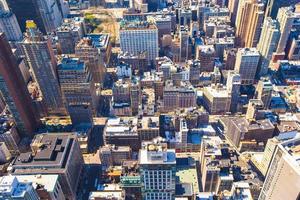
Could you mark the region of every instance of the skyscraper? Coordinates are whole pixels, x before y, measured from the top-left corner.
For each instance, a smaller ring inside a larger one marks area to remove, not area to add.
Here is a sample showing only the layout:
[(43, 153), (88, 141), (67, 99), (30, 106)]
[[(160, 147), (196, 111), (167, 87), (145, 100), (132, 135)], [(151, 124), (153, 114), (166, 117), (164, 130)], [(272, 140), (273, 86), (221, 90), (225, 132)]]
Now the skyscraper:
[(58, 66), (58, 73), (62, 91), (65, 102), (73, 124), (88, 123), (92, 123), (92, 119), (93, 113), (96, 114), (97, 106), (96, 94), (95, 87), (92, 81), (91, 73), (85, 63), (77, 58), (64, 57), (61, 62)]
[(158, 49), (159, 51), (158, 42), (158, 30), (156, 26), (147, 22), (132, 22), (124, 21), (126, 22), (121, 22), (120, 33), (120, 46), (122, 51), (137, 55), (142, 52), (146, 52), (146, 55), (148, 62), (154, 61), (157, 56), (158, 58)]
[(260, 35), (261, 31), (261, 27), (263, 23), (264, 13), (264, 4), (260, 1), (262, 0), (240, 0), (236, 19), (236, 32), (237, 42), (238, 46), (243, 47), (256, 47), (259, 40)]
[(175, 191), (175, 181), (176, 175), (175, 177), (176, 167), (176, 157), (174, 149), (167, 149), (167, 144), (154, 144), (150, 143), (145, 145), (145, 148), (140, 150), (139, 157), (140, 170), (142, 181), (142, 191), (143, 199), (148, 200), (156, 200), (161, 199), (170, 200), (174, 199)]
[(239, 48), (237, 54), (236, 59), (235, 66), (234, 70), (238, 72), (239, 73), (241, 77), (241, 81), (242, 85), (249, 85), (254, 83), (254, 81), (256, 73), (260, 58), (260, 55), (257, 49), (255, 48)]
[(79, 41), (75, 48), (75, 56), (86, 62), (87, 66), (88, 65), (91, 72), (94, 83), (103, 83), (104, 78), (105, 74), (105, 69), (104, 65), (103, 60), (98, 49), (94, 44), (91, 38), (87, 37)]
[(38, 83), (39, 90), (41, 91), (42, 97), (47, 107), (48, 113), (51, 114), (64, 113), (65, 111), (63, 104), (60, 90), (56, 73), (56, 60), (51, 44), (50, 38), (44, 37), (39, 31), (33, 21), (27, 21), (27, 31), (24, 40), (21, 42), (26, 59), (33, 73), (34, 80)]
[(277, 199), (299, 199), (300, 184), (297, 184), (300, 180), (299, 151), (300, 145), (300, 141), (299, 137), (294, 139), (287, 140), (280, 143), (274, 148), (271, 161), (269, 165), (266, 177), (258, 200)]
[(279, 23), (280, 31), (280, 38), (278, 44), (278, 46), (276, 52), (279, 53), (284, 53), (290, 33), (293, 27), (295, 19), (299, 19), (300, 17), (300, 13), (295, 12), (294, 8), (290, 7), (281, 7), (278, 12), (277, 19)]
[(227, 90), (231, 95), (231, 101), (230, 110), (231, 112), (235, 112), (237, 111), (237, 107), (240, 94), (241, 78), (239, 74), (234, 71), (229, 71), (226, 84)]
[(268, 17), (272, 17), (270, 18), (275, 19), (277, 15), (279, 8), (284, 7), (286, 7), (291, 6), (300, 2), (300, 0), (268, 0), (267, 6), (266, 7), (265, 16)]
[(228, 3), (228, 8), (230, 12), (231, 25), (232, 24), (233, 26), (236, 20), (237, 12), (238, 9), (239, 1), (240, 0), (229, 0)]
[(56, 27), (57, 27), (61, 24), (62, 20), (62, 15), (59, 9), (58, 4), (58, 0), (21, 0), (23, 1), (15, 0), (6, 0), (10, 9), (16, 16), (21, 27), (21, 29), (24, 33), (26, 30), (26, 20), (34, 20), (37, 24), (39, 29), (44, 33), (54, 31)]
[(256, 98), (261, 100), (262, 101), (264, 105), (264, 109), (268, 109), (270, 105), (272, 96), (273, 86), (269, 78), (263, 77), (265, 78), (261, 78), (261, 79), (258, 83), (256, 90)]
[(280, 36), (278, 20), (273, 20), (269, 17), (267, 17), (264, 22), (260, 39), (257, 48), (261, 55), (261, 63), (260, 68), (258, 74), (259, 76), (266, 75), (268, 71), (269, 64), (273, 54), (276, 50)]
[(17, 20), (15, 14), (10, 11), (1, 10), (1, 7), (0, 9), (0, 32), (4, 32), (6, 36), (9, 41), (18, 41), (22, 40), (23, 36), (19, 25)]
[(8, 42), (7, 41), (4, 33), (0, 33), (0, 90), (1, 94), (9, 109), (12, 114), (17, 126), (17, 127), (21, 134), (26, 135), (31, 135), (36, 129), (39, 125), (39, 120), (36, 112), (33, 107), (31, 99), (21, 73)]
[(21, 0), (23, 1), (17, 0), (6, 0), (7, 3), (10, 9), (16, 16), (22, 31), (23, 32), (27, 31), (26, 30), (26, 20), (34, 20), (37, 24), (38, 28), (44, 33), (46, 33), (46, 28), (41, 15), (40, 11), (38, 7), (37, 0)]

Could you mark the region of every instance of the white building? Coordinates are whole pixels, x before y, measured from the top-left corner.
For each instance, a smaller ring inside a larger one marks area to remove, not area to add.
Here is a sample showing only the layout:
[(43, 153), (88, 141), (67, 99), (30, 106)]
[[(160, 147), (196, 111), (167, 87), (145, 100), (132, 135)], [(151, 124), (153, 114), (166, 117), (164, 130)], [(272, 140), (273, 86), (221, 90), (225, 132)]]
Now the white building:
[(139, 157), (139, 162), (141, 170), (142, 186), (142, 191), (143, 199), (148, 200), (159, 200), (163, 199), (168, 200), (173, 200), (175, 193), (175, 186), (176, 160), (175, 149), (167, 149), (167, 144), (144, 143), (144, 148), (140, 150)]
[(65, 200), (65, 197), (60, 184), (59, 181), (59, 175), (55, 174), (51, 175), (47, 175), (20, 175), (16, 176), (16, 177), (19, 182), (26, 183), (33, 183), (34, 188), (37, 192), (39, 196), (47, 197), (48, 200), (57, 200), (57, 199), (61, 200)]
[(157, 56), (158, 58), (158, 53), (159, 49), (158, 44), (158, 30), (156, 26), (147, 22), (121, 22), (120, 29), (120, 45), (121, 49), (123, 52), (127, 52), (131, 54), (137, 55), (141, 52), (146, 52), (146, 55), (148, 62), (153, 61), (154, 61)]

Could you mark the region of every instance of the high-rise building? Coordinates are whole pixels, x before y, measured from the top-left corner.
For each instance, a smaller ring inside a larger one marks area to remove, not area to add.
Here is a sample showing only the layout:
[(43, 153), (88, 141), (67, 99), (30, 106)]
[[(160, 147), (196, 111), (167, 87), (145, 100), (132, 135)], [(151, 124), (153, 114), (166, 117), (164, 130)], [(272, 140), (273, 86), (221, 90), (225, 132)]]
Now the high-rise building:
[(207, 72), (211, 72), (214, 70), (215, 62), (216, 53), (215, 49), (213, 45), (199, 45), (196, 51), (196, 60), (197, 58), (200, 62), (201, 66), (201, 72), (205, 71)]
[(130, 93), (130, 102), (133, 115), (134, 115), (138, 114), (139, 108), (141, 104), (142, 100), (142, 95), (141, 90), (140, 83), (138, 79), (133, 79), (131, 80)]
[(289, 36), (293, 27), (294, 23), (296, 19), (300, 19), (300, 13), (295, 11), (296, 10), (292, 7), (283, 7), (278, 10), (277, 19), (279, 23), (280, 37), (277, 48), (276, 52), (279, 53), (284, 53), (285, 51), (285, 50)]
[(58, 5), (58, 1), (60, 0), (49, 0), (45, 1), (41, 0), (24, 0), (20, 2), (19, 0), (6, 0), (10, 9), (16, 16), (21, 28), (22, 32), (26, 32), (26, 21), (29, 20), (34, 20), (37, 24), (38, 28), (44, 33), (53, 31), (61, 24), (62, 20), (62, 15), (59, 10)]
[(268, 109), (270, 105), (272, 96), (273, 86), (269, 78), (261, 78), (261, 79), (258, 83), (256, 90), (256, 98), (261, 100), (262, 101), (264, 105), (264, 109)]
[(237, 107), (240, 94), (241, 79), (239, 74), (234, 71), (229, 71), (226, 84), (227, 91), (231, 94), (231, 99), (230, 110), (231, 112), (235, 112), (237, 111)]
[(187, 29), (181, 29), (179, 33), (180, 43), (180, 60), (181, 62), (185, 62), (190, 57), (191, 53), (189, 50), (190, 48), (190, 44), (189, 44), (190, 42), (189, 33)]
[(258, 73), (259, 76), (266, 75), (268, 71), (269, 64), (273, 54), (276, 50), (280, 36), (278, 20), (273, 20), (269, 17), (267, 17), (264, 21), (264, 22), (261, 35), (257, 48), (261, 55), (261, 62), (260, 69)]
[(93, 82), (103, 84), (103, 82), (105, 74), (105, 69), (103, 61), (101, 57), (100, 53), (97, 48), (89, 37), (86, 37), (79, 41), (75, 48), (75, 53), (76, 57), (77, 57), (83, 61), (85, 61), (89, 68), (92, 74)]
[(176, 167), (176, 157), (174, 149), (167, 149), (167, 145), (159, 143), (160, 144), (151, 143), (144, 144), (144, 148), (140, 150), (139, 155), (139, 159), (140, 169), (142, 184), (142, 191), (143, 199), (148, 200), (158, 200), (163, 199), (170, 200), (174, 199), (175, 191), (175, 183), (176, 175), (175, 177)]
[(260, 58), (260, 55), (257, 49), (255, 48), (239, 48), (237, 54), (236, 59), (235, 66), (234, 70), (239, 73), (241, 77), (241, 81), (242, 85), (246, 85), (253, 84), (257, 70)]
[(42, 175), (55, 174), (59, 175), (59, 183), (62, 189), (66, 199), (75, 200), (76, 198), (76, 193), (80, 178), (81, 171), (83, 167), (83, 159), (79, 143), (75, 134), (71, 133), (53, 133), (49, 134), (41, 134), (37, 135), (31, 144), (31, 148), (32, 152), (22, 153), (12, 162), (12, 175)]
[(299, 197), (300, 185), (295, 183), (298, 183), (300, 179), (300, 172), (299, 159), (300, 138), (296, 138), (292, 139), (279, 143), (274, 149), (272, 155), (271, 161), (269, 165), (265, 180), (258, 200), (277, 199), (298, 199)]
[(158, 30), (156, 26), (147, 22), (133, 22), (123, 21), (125, 22), (121, 22), (120, 33), (120, 46), (122, 51), (137, 55), (141, 52), (145, 51), (148, 62), (155, 61), (155, 58), (158, 57), (158, 49), (159, 51), (158, 42)]
[(263, 23), (264, 13), (264, 5), (261, 0), (240, 0), (239, 2), (237, 15), (236, 20), (236, 31), (237, 43), (239, 47), (256, 47), (260, 37), (261, 31), (261, 27)]
[(42, 96), (44, 102), (47, 107), (48, 113), (52, 114), (63, 113), (66, 111), (63, 105), (61, 94), (57, 77), (56, 70), (57, 65), (53, 50), (51, 44), (50, 38), (45, 37), (41, 34), (33, 21), (27, 21), (27, 31), (24, 39), (21, 44), (28, 64), (33, 73), (33, 78), (37, 83)]
[(11, 159), (11, 155), (5, 143), (4, 142), (0, 142), (0, 163), (5, 163)]
[(84, 18), (75, 18), (73, 19), (65, 19), (62, 25), (57, 28), (56, 33), (61, 52), (63, 54), (73, 54), (75, 51), (75, 47), (78, 42), (85, 34)]
[(267, 3), (265, 16), (268, 17), (272, 17), (270, 18), (275, 19), (277, 15), (278, 11), (281, 7), (286, 7), (291, 6), (300, 2), (300, 0), (272, 0), (268, 0)]
[(233, 25), (233, 27), (236, 20), (238, 8), (239, 2), (239, 0), (229, 0), (228, 3), (228, 8), (230, 12), (230, 17), (231, 25)]
[(15, 14), (10, 11), (5, 11), (0, 9), (0, 32), (4, 32), (6, 36), (9, 41), (18, 41), (22, 40), (23, 36), (18, 22), (16, 18)]
[(63, 16), (58, 7), (58, 1), (60, 0), (46, 0), (48, 1), (40, 0), (36, 0), (36, 2), (38, 6), (39, 12), (40, 12), (43, 23), (44, 23), (46, 32), (50, 32), (55, 31), (56, 28), (61, 25)]
[(60, 64), (58, 66), (58, 73), (61, 89), (66, 106), (70, 115), (73, 124), (88, 123), (92, 123), (92, 118), (93, 114), (96, 114), (98, 102), (97, 102), (95, 86), (92, 81), (91, 73), (85, 63), (77, 58), (63, 57)]
[(38, 118), (38, 114), (34, 109), (32, 102), (25, 83), (20, 70), (18, 67), (17, 62), (13, 54), (9, 44), (6, 38), (4, 33), (0, 33), (0, 90), (1, 94), (11, 113), (16, 123), (17, 128), (21, 134), (26, 135), (30, 135), (36, 130), (40, 123)]

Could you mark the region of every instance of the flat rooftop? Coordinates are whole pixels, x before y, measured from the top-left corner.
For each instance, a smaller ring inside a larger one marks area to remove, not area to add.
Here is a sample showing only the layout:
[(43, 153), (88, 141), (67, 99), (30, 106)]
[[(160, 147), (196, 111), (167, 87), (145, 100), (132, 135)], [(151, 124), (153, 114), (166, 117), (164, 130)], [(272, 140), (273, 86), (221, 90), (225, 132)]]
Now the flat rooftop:
[(69, 133), (52, 133), (50, 134), (41, 134), (36, 136), (34, 142), (30, 145), (37, 148), (36, 152), (21, 153), (12, 163), (12, 167), (15, 173), (22, 172), (35, 172), (39, 170), (43, 171), (45, 170), (50, 173), (52, 169), (53, 172), (63, 170), (67, 162), (69, 155), (71, 147), (72, 148), (75, 138), (75, 134)]

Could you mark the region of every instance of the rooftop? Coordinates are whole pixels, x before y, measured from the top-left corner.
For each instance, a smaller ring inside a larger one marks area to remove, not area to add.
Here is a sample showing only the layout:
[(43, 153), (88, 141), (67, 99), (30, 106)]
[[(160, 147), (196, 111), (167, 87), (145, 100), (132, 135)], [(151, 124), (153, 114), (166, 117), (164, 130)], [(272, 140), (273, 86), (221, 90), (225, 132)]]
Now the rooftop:
[(58, 173), (58, 170), (63, 170), (69, 158), (70, 149), (72, 148), (76, 135), (71, 133), (52, 133), (50, 134), (41, 134), (37, 135), (31, 145), (32, 151), (27, 153), (22, 153), (13, 161), (12, 166), (14, 173), (18, 174), (18, 172), (26, 172), (37, 171), (41, 170), (42, 171), (47, 170), (50, 174), (51, 170)]

